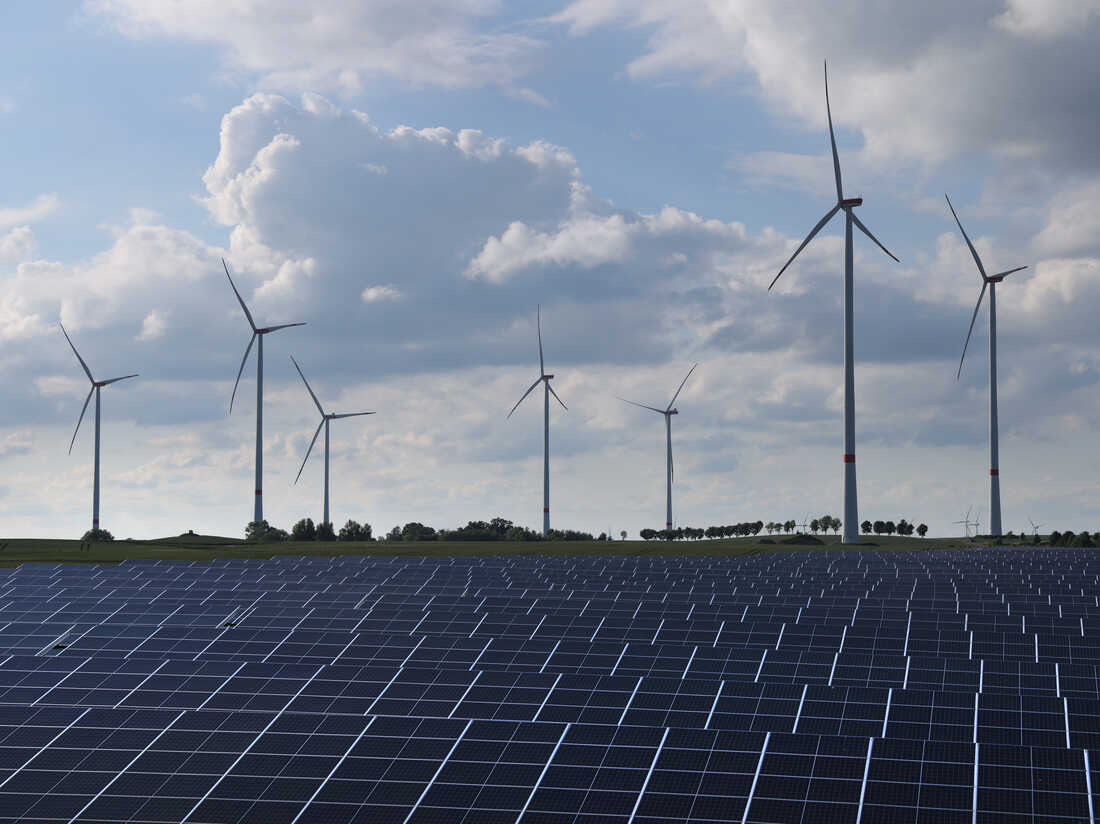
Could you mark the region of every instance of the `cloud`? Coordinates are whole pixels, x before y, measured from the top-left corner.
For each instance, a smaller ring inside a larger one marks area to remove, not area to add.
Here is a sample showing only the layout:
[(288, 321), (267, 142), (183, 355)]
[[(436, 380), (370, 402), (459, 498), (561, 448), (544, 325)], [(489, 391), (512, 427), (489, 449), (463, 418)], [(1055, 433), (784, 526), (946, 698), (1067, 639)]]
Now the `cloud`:
[(719, 4), (703, 0), (577, 0), (551, 18), (579, 37), (603, 28), (628, 27), (648, 32), (645, 50), (627, 63), (627, 73), (640, 83), (687, 76), (709, 83), (745, 75), (755, 81), (760, 97), (778, 114), (797, 117), (816, 131), (825, 127), (821, 61), (829, 59), (834, 122), (861, 131), (868, 161), (884, 168), (904, 159), (932, 166), (973, 153), (976, 146), (1007, 162), (1043, 160), (1063, 168), (1098, 168), (1092, 137), (1097, 129), (1097, 107), (1082, 103), (1094, 99), (1100, 72), (1092, 47), (1100, 27), (1096, 2), (1020, 0), (958, 4), (938, 0), (913, 6), (854, 0), (838, 5), (766, 0), (731, 0)]
[(490, 85), (502, 87), (510, 94), (542, 105), (544, 98), (514, 82), (528, 70), (540, 49), (540, 41), (498, 22), (508, 9), (497, 0), (425, 0), (413, 4), (378, 0), (348, 3), (341, 0), (319, 0), (310, 4), (281, 0), (254, 3), (196, 0), (183, 6), (167, 0), (85, 0), (84, 10), (109, 22), (120, 32), (130, 38), (172, 37), (216, 44), (225, 50), (227, 67), (259, 76), (263, 88), (356, 92), (375, 78), (394, 78), (410, 86), (473, 87)]
[(18, 226), (0, 236), (0, 263), (14, 262), (26, 259), (35, 249), (36, 241), (33, 233), (29, 226)]
[(33, 446), (33, 438), (32, 431), (28, 428), (24, 428), (7, 434), (0, 439), (0, 459), (12, 456), (20, 455), (24, 455), (30, 452)]
[(381, 301), (390, 301), (399, 299), (402, 296), (400, 290), (395, 286), (391, 284), (384, 284), (367, 287), (361, 294), (361, 298), (363, 302), (368, 304)]
[(34, 223), (40, 221), (57, 211), (61, 204), (60, 200), (56, 194), (44, 194), (38, 196), (33, 202), (22, 207), (14, 207), (0, 208), (0, 229), (5, 229), (19, 224)]
[(167, 312), (154, 309), (144, 318), (141, 329), (136, 339), (142, 341), (154, 340), (163, 336), (167, 328)]

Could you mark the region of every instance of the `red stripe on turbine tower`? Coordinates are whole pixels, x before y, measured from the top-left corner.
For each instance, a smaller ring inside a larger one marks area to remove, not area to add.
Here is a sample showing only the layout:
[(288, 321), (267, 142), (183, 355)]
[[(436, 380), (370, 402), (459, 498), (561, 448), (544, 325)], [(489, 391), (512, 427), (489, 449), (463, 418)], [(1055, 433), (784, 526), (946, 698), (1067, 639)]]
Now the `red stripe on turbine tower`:
[(999, 476), (999, 469), (991, 469), (990, 471), (990, 475), (993, 476)]
[(262, 495), (262, 490), (258, 489), (255, 490), (255, 495)]
[(855, 454), (844, 454), (843, 459), (843, 463), (855, 463)]

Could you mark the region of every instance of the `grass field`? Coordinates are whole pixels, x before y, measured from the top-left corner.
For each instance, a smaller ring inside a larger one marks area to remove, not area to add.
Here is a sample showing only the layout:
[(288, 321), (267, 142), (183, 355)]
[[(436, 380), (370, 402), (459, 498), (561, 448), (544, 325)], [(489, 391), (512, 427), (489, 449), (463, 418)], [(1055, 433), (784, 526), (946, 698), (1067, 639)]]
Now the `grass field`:
[[(35, 539), (0, 539), (0, 567), (9, 567), (25, 563), (114, 563), (132, 559), (208, 560), (219, 558), (268, 558), (280, 555), (399, 555), (462, 556), (487, 554), (578, 555), (736, 555), (799, 550), (825, 550), (841, 548), (839, 536), (760, 536), (734, 539), (666, 542), (657, 541), (567, 542), (296, 542), (253, 544), (237, 539), (214, 536), (184, 535), (144, 541), (130, 540), (85, 544), (75, 540)], [(922, 550), (978, 547), (989, 544), (988, 540), (961, 538), (931, 538), (866, 536), (861, 544), (870, 550)], [(1019, 545), (1019, 539), (1010, 539), (1005, 545)]]

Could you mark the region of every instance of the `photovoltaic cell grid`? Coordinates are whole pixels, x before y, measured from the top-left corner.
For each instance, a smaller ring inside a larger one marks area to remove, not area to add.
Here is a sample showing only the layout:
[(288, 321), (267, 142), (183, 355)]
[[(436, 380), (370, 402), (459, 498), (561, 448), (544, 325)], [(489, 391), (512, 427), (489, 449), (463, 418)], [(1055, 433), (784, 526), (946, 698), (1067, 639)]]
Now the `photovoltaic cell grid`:
[(1013, 549), (948, 552), (800, 552), (742, 557), (358, 557), (127, 563), (115, 566), (28, 565), (0, 572), (0, 820), (147, 822), (657, 822), (1095, 822), (1096, 751), (1100, 749), (1100, 559), (1086, 550)]

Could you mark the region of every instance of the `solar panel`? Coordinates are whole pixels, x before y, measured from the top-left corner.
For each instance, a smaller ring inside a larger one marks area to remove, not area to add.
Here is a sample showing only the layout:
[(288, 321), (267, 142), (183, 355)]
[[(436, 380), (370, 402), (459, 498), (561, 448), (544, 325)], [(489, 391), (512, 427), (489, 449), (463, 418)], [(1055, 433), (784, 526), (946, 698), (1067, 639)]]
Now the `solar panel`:
[(40, 821), (445, 821), (488, 822), (847, 821), (1094, 821), (1095, 752), (1100, 748), (1100, 561), (1086, 550), (1013, 549), (927, 552), (796, 552), (742, 557), (666, 556), (307, 557), (199, 562), (144, 561), (80, 569), (50, 563), (0, 570), (0, 801), (3, 817)]

